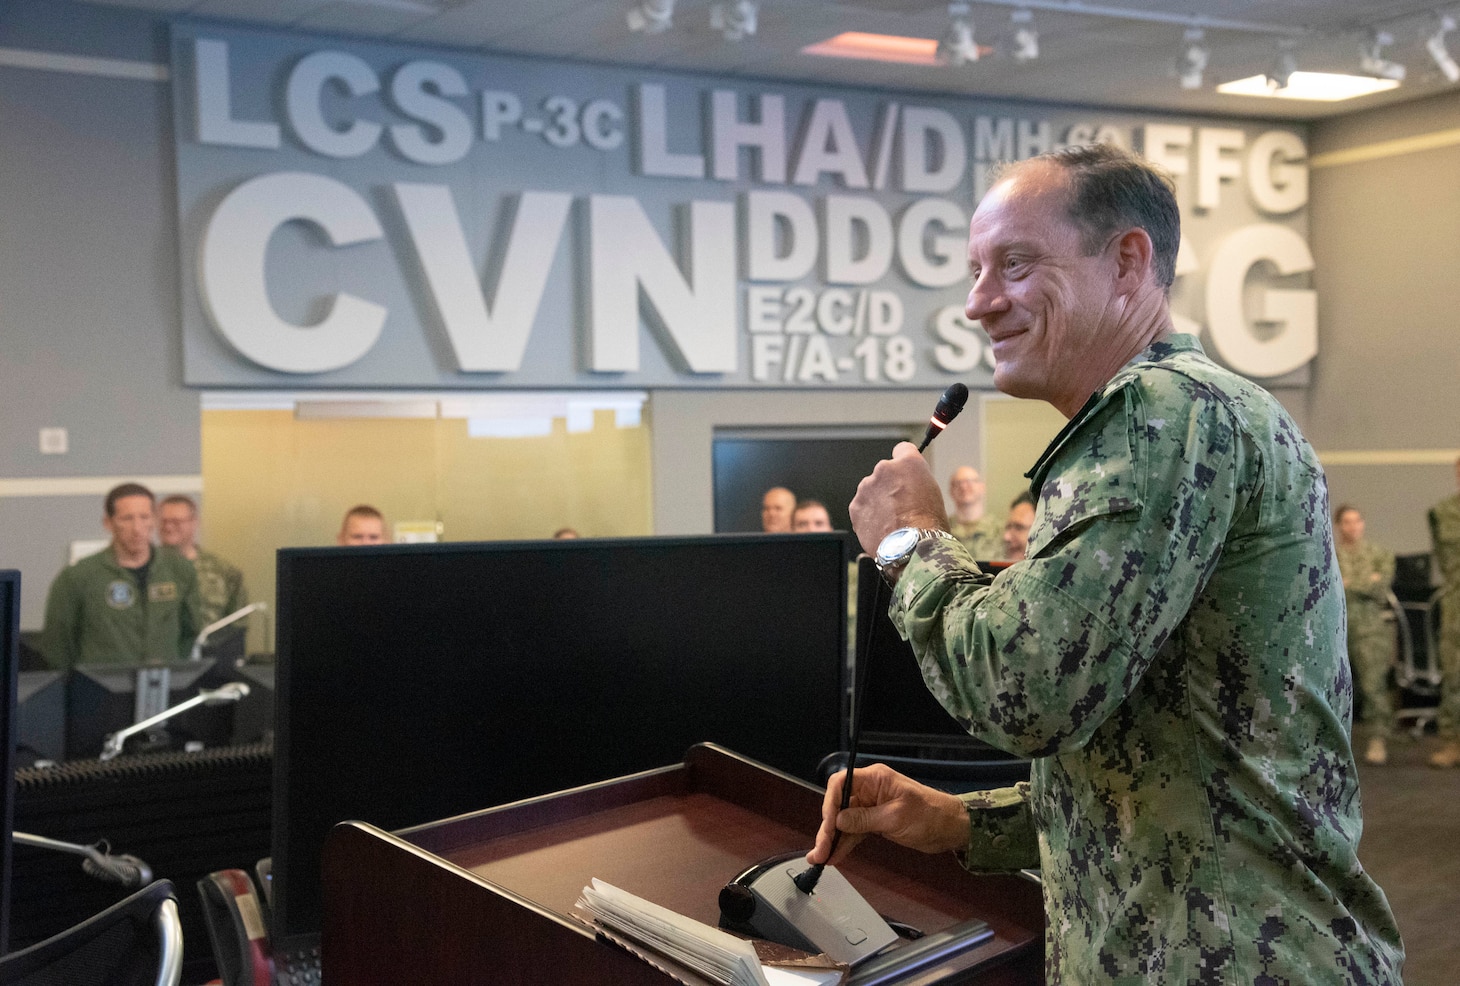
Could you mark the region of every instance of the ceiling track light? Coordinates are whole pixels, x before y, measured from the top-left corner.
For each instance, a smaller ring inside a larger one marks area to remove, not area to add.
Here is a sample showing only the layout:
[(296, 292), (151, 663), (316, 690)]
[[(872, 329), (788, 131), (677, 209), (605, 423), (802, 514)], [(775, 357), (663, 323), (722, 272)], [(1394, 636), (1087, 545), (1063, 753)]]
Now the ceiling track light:
[(975, 39), (969, 4), (965, 2), (955, 2), (948, 5), (949, 16), (953, 19), (947, 32), (937, 46), (937, 58), (944, 64), (959, 66), (979, 61), (980, 51)]
[(1022, 63), (1039, 58), (1038, 31), (1034, 28), (1032, 11), (1026, 8), (1016, 8), (1011, 14), (1011, 22), (1014, 26), (1012, 54), (1016, 62)]
[(1182, 47), (1177, 57), (1176, 72), (1182, 88), (1188, 90), (1200, 89), (1203, 84), (1204, 73), (1210, 58), (1210, 52), (1204, 43), (1204, 29), (1192, 26), (1184, 31)]
[(1360, 49), (1360, 67), (1362, 72), (1375, 77), (1399, 82), (1404, 79), (1406, 72), (1404, 65), (1385, 58), (1382, 50), (1394, 42), (1394, 38), (1389, 32), (1375, 30), (1370, 33), (1368, 40)]
[(758, 26), (758, 3), (753, 0), (733, 0), (733, 2), (720, 2), (713, 5), (710, 11), (710, 25), (713, 30), (720, 31), (726, 41), (738, 41), (755, 34)]
[(1288, 88), (1293, 74), (1298, 70), (1292, 42), (1288, 41), (1279, 42), (1279, 50), (1270, 69), (1265, 74), (1265, 79), (1268, 89), (1273, 92), (1278, 92)]
[(1426, 47), (1437, 66), (1450, 83), (1460, 82), (1460, 66), (1449, 52), (1445, 40), (1445, 35), (1449, 32), (1456, 30), (1456, 21), (1454, 17), (1447, 14), (1440, 15), (1436, 31), (1426, 40)]
[(647, 34), (661, 33), (671, 28), (674, 4), (674, 0), (639, 0), (626, 11), (626, 21), (630, 30)]

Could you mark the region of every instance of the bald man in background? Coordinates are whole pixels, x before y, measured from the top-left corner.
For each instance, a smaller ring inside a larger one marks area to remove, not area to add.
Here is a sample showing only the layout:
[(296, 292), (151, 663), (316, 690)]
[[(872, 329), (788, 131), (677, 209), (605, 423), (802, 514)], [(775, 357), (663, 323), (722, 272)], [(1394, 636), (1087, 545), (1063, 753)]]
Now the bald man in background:
[(785, 487), (776, 486), (766, 491), (763, 497), (761, 514), (762, 530), (767, 533), (790, 533), (792, 529), (792, 517), (797, 501), (795, 494)]

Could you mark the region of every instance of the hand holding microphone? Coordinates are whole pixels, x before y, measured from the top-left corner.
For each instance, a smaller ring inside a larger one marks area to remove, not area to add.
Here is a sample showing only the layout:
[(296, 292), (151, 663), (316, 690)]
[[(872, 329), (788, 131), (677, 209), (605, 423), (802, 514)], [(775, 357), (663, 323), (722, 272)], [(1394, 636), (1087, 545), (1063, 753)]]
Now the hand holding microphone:
[(963, 408), (967, 400), (968, 388), (961, 383), (955, 383), (947, 389), (935, 408), (921, 447), (908, 442), (898, 443), (890, 459), (879, 462), (870, 475), (862, 480), (850, 508), (852, 524), (864, 551), (873, 555), (883, 537), (891, 531), (904, 526), (945, 529), (948, 525), (942, 492), (921, 452)]

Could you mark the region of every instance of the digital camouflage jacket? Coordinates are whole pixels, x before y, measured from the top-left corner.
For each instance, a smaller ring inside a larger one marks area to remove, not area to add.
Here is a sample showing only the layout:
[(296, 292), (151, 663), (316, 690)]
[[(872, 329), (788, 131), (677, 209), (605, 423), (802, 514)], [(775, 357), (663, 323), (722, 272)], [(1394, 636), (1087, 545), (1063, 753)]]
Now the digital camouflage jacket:
[(1057, 436), (1029, 474), (1039, 504), (1027, 559), (988, 580), (955, 541), (924, 540), (893, 592), (892, 617), (913, 645), (929, 688), (970, 733), (1010, 752), (1035, 758), (1029, 786), (968, 797), (973, 826), (965, 863), (974, 870), (1041, 866), (1047, 915), (1047, 980), (1052, 984), (1397, 984), (1404, 951), (1384, 894), (1359, 865), (1360, 805), (1349, 736), (1353, 686), (1345, 657), (1344, 598), (1330, 529), (1326, 483), (1315, 454), (1279, 405), (1261, 388), (1211, 363), (1191, 336), (1177, 335), (1151, 346), (1100, 390)]

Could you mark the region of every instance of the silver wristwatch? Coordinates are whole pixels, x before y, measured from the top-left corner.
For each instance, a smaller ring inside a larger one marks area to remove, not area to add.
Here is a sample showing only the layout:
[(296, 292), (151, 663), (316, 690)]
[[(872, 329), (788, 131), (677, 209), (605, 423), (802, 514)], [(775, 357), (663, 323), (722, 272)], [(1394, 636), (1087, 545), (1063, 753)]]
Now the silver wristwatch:
[(911, 527), (904, 527), (892, 531), (881, 540), (874, 556), (874, 561), (879, 571), (886, 575), (890, 569), (899, 568), (907, 562), (920, 542), (930, 538), (957, 540), (949, 531)]

